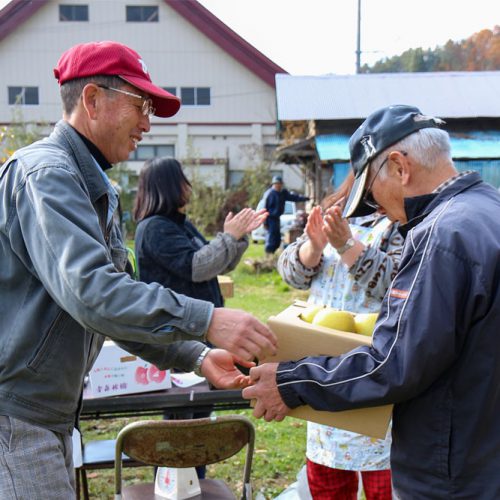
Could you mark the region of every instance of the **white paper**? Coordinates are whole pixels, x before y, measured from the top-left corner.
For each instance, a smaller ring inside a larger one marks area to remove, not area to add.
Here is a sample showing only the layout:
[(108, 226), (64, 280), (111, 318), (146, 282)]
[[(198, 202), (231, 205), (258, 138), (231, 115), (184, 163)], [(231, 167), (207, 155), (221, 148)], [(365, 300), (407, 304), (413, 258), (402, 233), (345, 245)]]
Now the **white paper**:
[(171, 381), (175, 386), (183, 388), (189, 387), (203, 382), (206, 379), (197, 375), (193, 372), (187, 373), (171, 373)]
[(73, 454), (73, 460), (74, 468), (78, 468), (82, 466), (82, 450), (81, 435), (79, 431), (74, 427), (72, 436)]

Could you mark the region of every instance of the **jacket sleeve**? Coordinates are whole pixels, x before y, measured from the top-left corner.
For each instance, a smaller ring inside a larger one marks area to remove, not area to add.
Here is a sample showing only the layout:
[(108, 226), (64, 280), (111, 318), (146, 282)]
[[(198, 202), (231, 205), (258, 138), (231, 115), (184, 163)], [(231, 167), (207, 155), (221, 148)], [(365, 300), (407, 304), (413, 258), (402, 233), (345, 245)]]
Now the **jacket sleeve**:
[(285, 200), (289, 201), (302, 202), (307, 201), (311, 198), (291, 192), (285, 189), (284, 190), (283, 189), (284, 193)]
[(85, 189), (77, 175), (68, 170), (64, 164), (47, 167), (42, 164), (26, 176), (25, 182), (15, 193), (19, 228), (24, 236), (25, 248), (17, 249), (20, 259), (27, 252), (26, 264), (42, 283), (55, 302), (85, 328), (119, 341), (134, 341), (149, 344), (165, 344), (179, 340), (203, 340), (209, 325), (213, 308), (212, 304), (177, 294), (154, 283), (148, 284), (134, 281), (125, 273), (117, 272), (113, 264), (100, 227), (99, 221)]
[(323, 259), (320, 262), (316, 267), (312, 268), (305, 267), (301, 262), (299, 256), (300, 247), (308, 240), (307, 236), (305, 234), (285, 248), (279, 258), (277, 266), (278, 272), (284, 281), (291, 286), (297, 289), (306, 290), (310, 288), (313, 279), (319, 271), (321, 267)]
[(202, 282), (214, 278), (218, 275), (229, 271), (235, 268), (241, 257), (241, 256), (248, 246), (248, 239), (245, 243), (240, 240), (239, 241), (227, 233), (218, 233), (216, 237), (210, 241), (208, 245), (205, 245), (194, 253), (192, 264), (192, 282)]
[(206, 345), (200, 342), (192, 341), (176, 341), (160, 348), (144, 344), (133, 342), (117, 342), (118, 345), (127, 351), (140, 357), (156, 366), (161, 370), (173, 368), (187, 372), (192, 371), (197, 358), (206, 346)]
[(248, 248), (249, 244), (249, 240), (247, 234), (237, 241), (237, 245), (236, 254), (232, 260), (228, 264), (226, 269), (222, 272), (227, 273), (235, 269), (242, 257), (244, 253)]
[(469, 320), (462, 316), (467, 314), (464, 290), (474, 289), (478, 295), (486, 295), (480, 279), (474, 275), (474, 266), (459, 257), (452, 246), (443, 248), (423, 240), (416, 247), (416, 252), (401, 261), (400, 271), (384, 299), (378, 321), (375, 328), (371, 347), (361, 347), (338, 357), (310, 357), (294, 362), (280, 363), (277, 375), (279, 390), (286, 404), (292, 408), (306, 403), (316, 409), (333, 411), (400, 402), (413, 397), (424, 391), (444, 372), (452, 365), (461, 348)]
[(395, 276), (398, 270), (403, 246), (403, 238), (399, 233), (396, 225), (391, 224), (382, 238), (380, 246), (376, 247), (368, 245), (349, 269), (349, 273), (351, 273), (360, 287), (369, 291), (370, 295), (381, 301)]

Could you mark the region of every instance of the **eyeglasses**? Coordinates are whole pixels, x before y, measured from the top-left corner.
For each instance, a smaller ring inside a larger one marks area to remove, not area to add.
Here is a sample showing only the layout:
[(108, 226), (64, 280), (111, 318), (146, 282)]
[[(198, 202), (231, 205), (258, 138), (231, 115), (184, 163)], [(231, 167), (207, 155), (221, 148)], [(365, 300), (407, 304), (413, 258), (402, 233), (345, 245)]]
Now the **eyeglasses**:
[(107, 86), (103, 84), (97, 84), (97, 86), (104, 89), (124, 94), (141, 100), (142, 102), (142, 107), (141, 111), (144, 116), (150, 117), (154, 115), (156, 111), (155, 107), (153, 106), (152, 99), (136, 94), (123, 90), (112, 87)]
[[(379, 210), (381, 208), (374, 198), (371, 190), (373, 186), (375, 180), (379, 173), (382, 169), (389, 159), (390, 153), (389, 153), (386, 158), (382, 161), (375, 174), (371, 180), (367, 188), (363, 197), (363, 203), (375, 210)], [(407, 152), (403, 151), (399, 151), (402, 155), (407, 156)]]

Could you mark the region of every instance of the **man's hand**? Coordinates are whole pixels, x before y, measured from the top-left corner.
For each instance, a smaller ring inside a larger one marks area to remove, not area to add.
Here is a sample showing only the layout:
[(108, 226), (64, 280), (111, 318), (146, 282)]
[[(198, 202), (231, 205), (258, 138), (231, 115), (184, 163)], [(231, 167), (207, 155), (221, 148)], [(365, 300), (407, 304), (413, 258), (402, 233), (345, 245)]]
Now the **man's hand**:
[(238, 370), (235, 363), (248, 368), (255, 366), (255, 363), (243, 360), (222, 349), (211, 349), (203, 361), (200, 370), (203, 375), (211, 384), (220, 389), (238, 389), (249, 386), (250, 378)]
[(227, 350), (239, 358), (249, 361), (271, 355), (276, 353), (277, 340), (275, 335), (268, 327), (259, 321), (250, 314), (243, 311), (225, 308), (215, 308), (212, 317), (207, 334), (207, 340), (216, 346)]
[(244, 389), (242, 394), (245, 399), (251, 399), (256, 401), (253, 413), (254, 417), (259, 418), (263, 417), (268, 422), (273, 420), (282, 421), (290, 411), (283, 401), (276, 384), (276, 374), (278, 363), (266, 363), (250, 369), (250, 380), (251, 386)]

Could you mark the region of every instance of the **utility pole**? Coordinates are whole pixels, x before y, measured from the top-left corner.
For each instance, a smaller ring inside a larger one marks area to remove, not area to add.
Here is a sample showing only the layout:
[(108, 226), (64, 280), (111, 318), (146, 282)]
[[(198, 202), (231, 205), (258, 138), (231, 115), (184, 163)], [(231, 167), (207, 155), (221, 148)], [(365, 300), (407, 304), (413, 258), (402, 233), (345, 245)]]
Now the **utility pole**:
[(357, 24), (357, 39), (356, 62), (356, 74), (360, 74), (361, 60), (361, 0), (358, 0)]

